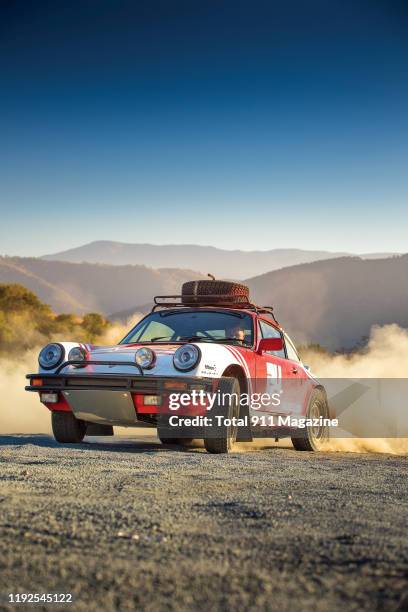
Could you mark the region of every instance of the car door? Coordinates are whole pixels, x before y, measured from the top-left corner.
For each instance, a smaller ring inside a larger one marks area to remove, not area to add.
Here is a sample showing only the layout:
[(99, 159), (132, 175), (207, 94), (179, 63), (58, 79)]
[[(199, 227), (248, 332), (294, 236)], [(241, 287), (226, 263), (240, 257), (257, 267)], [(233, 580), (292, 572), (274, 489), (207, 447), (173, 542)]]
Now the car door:
[[(267, 351), (260, 353), (256, 351), (256, 392), (259, 394), (267, 394), (272, 397), (275, 393), (281, 394), (284, 386), (284, 381), (287, 377), (289, 373), (284, 346), (281, 351)], [(266, 338), (281, 338), (284, 343), (283, 333), (268, 321), (264, 319), (258, 318), (258, 334), (257, 345), (260, 340)], [(271, 402), (269, 406), (262, 402), (262, 408), (257, 409), (261, 412), (272, 413), (280, 413), (280, 407), (275, 405)]]
[(262, 406), (262, 412), (281, 414), (291, 414), (295, 407), (294, 403), (298, 392), (298, 382), (300, 382), (304, 372), (294, 347), (286, 343), (287, 338), (284, 333), (268, 321), (259, 317), (258, 322), (258, 343), (261, 338), (282, 338), (283, 342), (283, 347), (281, 351), (266, 351), (261, 354), (257, 351), (256, 368), (256, 387), (257, 393), (265, 393), (271, 396), (277, 393), (282, 397), (279, 405), (272, 401), (269, 406)]
[(288, 383), (288, 408), (287, 413), (294, 415), (304, 415), (308, 398), (312, 389), (313, 384), (302, 363), (299, 355), (293, 343), (287, 334), (284, 332), (286, 355), (289, 372), (291, 376), (291, 382)]

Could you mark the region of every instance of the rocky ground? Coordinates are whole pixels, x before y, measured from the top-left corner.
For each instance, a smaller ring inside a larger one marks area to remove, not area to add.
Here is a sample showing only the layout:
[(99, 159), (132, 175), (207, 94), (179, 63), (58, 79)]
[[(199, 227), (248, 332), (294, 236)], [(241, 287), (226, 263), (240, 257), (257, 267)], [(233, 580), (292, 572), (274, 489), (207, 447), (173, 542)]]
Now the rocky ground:
[(155, 437), (143, 431), (134, 438), (91, 439), (83, 445), (60, 446), (47, 436), (8, 435), (0, 438), (0, 608), (7, 609), (8, 593), (73, 593), (72, 609), (79, 610), (250, 610), (402, 610), (406, 604), (408, 560), (407, 458), (380, 454), (302, 453), (280, 446), (222, 456), (210, 456), (198, 448), (172, 450), (161, 446)]

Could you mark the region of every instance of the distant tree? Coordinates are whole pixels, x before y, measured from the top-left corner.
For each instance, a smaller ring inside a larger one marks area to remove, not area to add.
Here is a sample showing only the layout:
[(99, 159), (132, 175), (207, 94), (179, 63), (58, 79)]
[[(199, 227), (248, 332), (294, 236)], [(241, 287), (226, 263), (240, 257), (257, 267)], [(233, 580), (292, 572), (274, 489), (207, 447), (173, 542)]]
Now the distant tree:
[(12, 328), (4, 312), (0, 310), (0, 347), (7, 345), (13, 340), (13, 335)]
[(316, 353), (323, 355), (329, 355), (330, 353), (325, 347), (317, 343), (310, 343), (306, 344), (297, 346), (298, 352), (301, 358), (311, 352)]
[(79, 322), (78, 317), (72, 314), (66, 313), (61, 313), (55, 317), (54, 321), (56, 330), (66, 330), (71, 331), (75, 329)]
[(352, 350), (354, 351), (363, 352), (367, 350), (367, 346), (369, 341), (369, 336), (365, 335), (363, 335), (353, 348)]
[(96, 342), (111, 324), (104, 317), (97, 313), (90, 313), (84, 316), (82, 320), (78, 316), (67, 313), (55, 315), (50, 308), (39, 300), (36, 295), (23, 286), (16, 284), (0, 284), (0, 354), (19, 355), (26, 350), (43, 346), (50, 341), (63, 341)]
[(87, 313), (83, 318), (81, 326), (89, 335), (91, 340), (93, 340), (104, 333), (109, 325), (109, 322), (101, 315), (97, 313)]
[(43, 314), (51, 314), (51, 310), (49, 306), (43, 304), (35, 294), (23, 286), (18, 284), (0, 284), (0, 310), (6, 313), (26, 311), (29, 311), (33, 313), (37, 312)]

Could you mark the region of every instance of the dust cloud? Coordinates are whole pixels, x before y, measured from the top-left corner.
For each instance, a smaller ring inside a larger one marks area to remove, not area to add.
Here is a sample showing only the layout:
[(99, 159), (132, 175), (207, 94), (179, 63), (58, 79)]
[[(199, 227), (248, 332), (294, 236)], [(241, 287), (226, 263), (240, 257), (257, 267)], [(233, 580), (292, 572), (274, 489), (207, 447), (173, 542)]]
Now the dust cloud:
[[(310, 365), (312, 372), (322, 378), (406, 378), (408, 374), (408, 331), (394, 324), (381, 327), (376, 326), (372, 328), (369, 340), (366, 347), (362, 351), (350, 354), (340, 354), (334, 355), (311, 348), (303, 351), (302, 356), (304, 362)], [(355, 452), (378, 452), (394, 454), (408, 454), (408, 440), (404, 438), (396, 439), (378, 438), (340, 438), (331, 440), (325, 450)]]
[(37, 359), (39, 351), (35, 349), (25, 353), (21, 359), (6, 360), (0, 357), (0, 434), (11, 433), (50, 433), (50, 417), (48, 409), (40, 403), (37, 393), (26, 393), (24, 387), (27, 383), (25, 374), (36, 372), (38, 367)]
[(109, 346), (115, 345), (123, 339), (144, 315), (136, 313), (127, 319), (125, 323), (123, 324), (116, 322), (112, 324), (98, 341), (98, 344)]
[[(29, 393), (24, 390), (27, 381), (25, 377), (27, 373), (34, 373), (38, 371), (38, 355), (43, 345), (39, 345), (36, 349), (25, 351), (22, 356), (8, 359), (2, 356), (0, 358), (0, 434), (23, 433), (30, 434), (51, 433), (50, 415), (49, 411), (39, 400), (37, 393)], [(98, 341), (100, 345), (112, 345), (121, 340), (143, 315), (135, 313), (125, 324), (113, 323)]]
[(311, 367), (312, 372), (321, 378), (406, 378), (408, 374), (408, 331), (394, 324), (381, 327), (377, 326), (372, 327), (367, 345), (363, 350), (349, 354), (330, 354), (313, 348), (302, 350), (302, 360)]

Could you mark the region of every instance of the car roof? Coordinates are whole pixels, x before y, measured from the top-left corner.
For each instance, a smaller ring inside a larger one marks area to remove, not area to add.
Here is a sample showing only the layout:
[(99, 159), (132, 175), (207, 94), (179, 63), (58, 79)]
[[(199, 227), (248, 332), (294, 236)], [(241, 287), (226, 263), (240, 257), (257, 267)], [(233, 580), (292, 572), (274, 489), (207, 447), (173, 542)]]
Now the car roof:
[(234, 307), (234, 305), (228, 306), (221, 305), (217, 306), (201, 306), (198, 304), (193, 306), (182, 305), (175, 307), (165, 307), (152, 311), (152, 312), (173, 314), (171, 313), (180, 313), (192, 311), (199, 312), (199, 311), (208, 312), (219, 312), (242, 313), (250, 316), (253, 318), (265, 320), (265, 321), (280, 331), (283, 331), (280, 325), (274, 317), (273, 312), (266, 308), (261, 307), (251, 308)]

